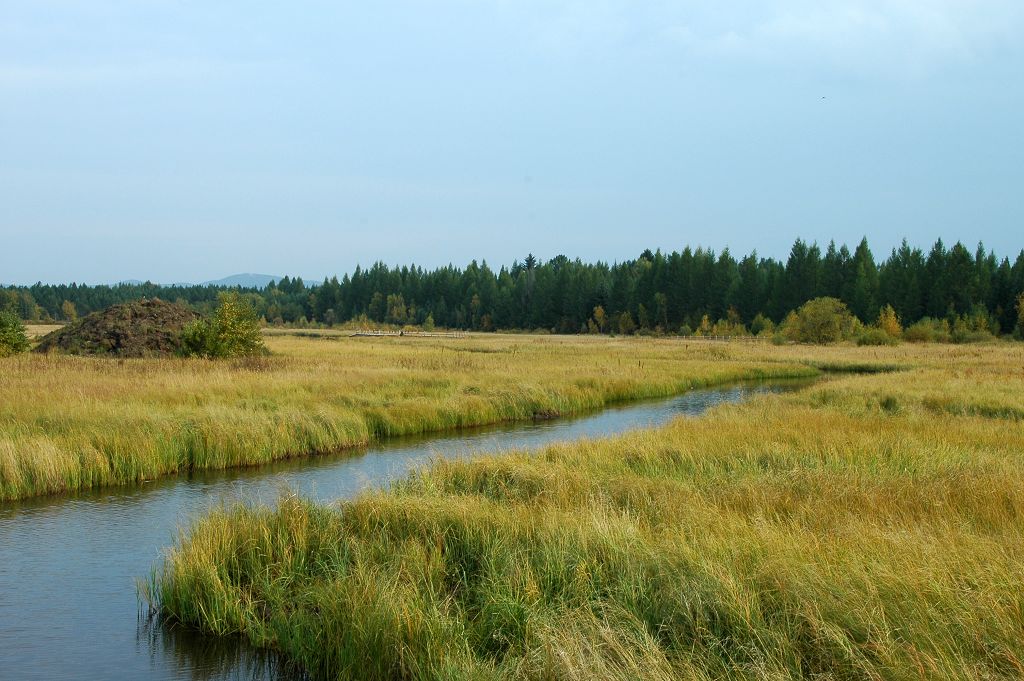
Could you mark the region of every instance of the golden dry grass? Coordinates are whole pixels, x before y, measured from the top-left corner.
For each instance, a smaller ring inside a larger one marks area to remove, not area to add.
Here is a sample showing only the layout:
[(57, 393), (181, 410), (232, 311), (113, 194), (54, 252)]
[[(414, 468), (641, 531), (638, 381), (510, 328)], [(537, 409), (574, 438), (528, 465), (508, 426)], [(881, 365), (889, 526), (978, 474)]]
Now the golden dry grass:
[(30, 340), (35, 340), (63, 327), (59, 324), (58, 324), (25, 324), (26, 334)]
[(903, 373), (836, 377), (797, 394), (764, 397), (650, 431), (549, 447), (541, 452), (436, 464), (392, 488), (331, 507), (285, 498), (278, 509), (225, 507), (198, 521), (156, 573), (149, 594), (167, 616), (218, 634), (241, 633), (258, 645), (273, 647), (318, 678), (511, 679), (1018, 679), (1024, 673), (1024, 349), (1005, 344), (976, 348), (728, 348), (715, 351), (773, 360), (853, 365), (878, 362), (913, 366)]
[(743, 379), (806, 375), (814, 371), (795, 359), (713, 345), (661, 340), (482, 335), (459, 339), (310, 337), (270, 334), (268, 344), (273, 353), (270, 358), (220, 362), (179, 359), (117, 359), (28, 354), (0, 360), (0, 500), (144, 480), (181, 471), (259, 464), (285, 457), (327, 452), (366, 444), (374, 438), (576, 413), (619, 401), (673, 394), (691, 388)]

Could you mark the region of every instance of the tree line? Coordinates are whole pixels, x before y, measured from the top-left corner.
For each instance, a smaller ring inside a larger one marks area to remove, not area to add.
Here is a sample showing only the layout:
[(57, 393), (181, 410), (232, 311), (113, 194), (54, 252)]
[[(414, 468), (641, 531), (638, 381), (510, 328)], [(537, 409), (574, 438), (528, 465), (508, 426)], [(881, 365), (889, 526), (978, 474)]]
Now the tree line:
[[(973, 252), (959, 242), (948, 248), (939, 239), (927, 252), (905, 242), (879, 263), (864, 238), (853, 250), (830, 242), (823, 252), (817, 244), (797, 239), (785, 261), (760, 257), (754, 252), (737, 259), (731, 252), (689, 247), (668, 253), (646, 250), (638, 258), (616, 263), (587, 263), (560, 255), (543, 263), (532, 255), (496, 270), (476, 260), (463, 268), (450, 265), (429, 271), (417, 266), (392, 267), (381, 263), (312, 285), (291, 276), (262, 288), (237, 289), (269, 324), (334, 324), (355, 320), (379, 324), (440, 326), (465, 330), (542, 329), (557, 333), (646, 331), (685, 334), (707, 327), (710, 321), (757, 331), (761, 326), (776, 324), (809, 300), (825, 296), (841, 300), (862, 323), (873, 323), (885, 306), (890, 306), (905, 325), (927, 318), (952, 322), (970, 318), (997, 333), (1011, 333), (1018, 324), (1018, 298), (1024, 291), (1024, 249), (1012, 261), (978, 245)], [(107, 286), (33, 284), (0, 288), (0, 307), (27, 320), (65, 320), (118, 303), (149, 296), (181, 302), (208, 313), (214, 309), (222, 286), (164, 286), (148, 283)]]

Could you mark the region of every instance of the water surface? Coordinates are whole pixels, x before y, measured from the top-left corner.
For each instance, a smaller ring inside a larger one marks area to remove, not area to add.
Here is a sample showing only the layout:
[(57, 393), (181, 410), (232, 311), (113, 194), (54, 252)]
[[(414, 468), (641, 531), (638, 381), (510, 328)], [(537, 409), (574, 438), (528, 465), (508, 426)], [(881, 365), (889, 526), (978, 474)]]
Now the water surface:
[(677, 416), (695, 416), (719, 404), (740, 401), (753, 394), (795, 389), (807, 382), (789, 381), (693, 391), (677, 397), (619, 406), (576, 418), (475, 429), (428, 437), (394, 439), (357, 452), (288, 461), (261, 467), (166, 478), (141, 486), (108, 489), (71, 496), (0, 504), (0, 679), (262, 680), (295, 678), (274, 659), (239, 642), (205, 637), (153, 621), (139, 604), (135, 580), (148, 575), (166, 547), (174, 543), (179, 528), (214, 504), (235, 499), (271, 503), (287, 488), (324, 501), (349, 498), (367, 488), (384, 485), (434, 457), (457, 458), (477, 453), (539, 447), (551, 442), (609, 435), (637, 428), (658, 426)]

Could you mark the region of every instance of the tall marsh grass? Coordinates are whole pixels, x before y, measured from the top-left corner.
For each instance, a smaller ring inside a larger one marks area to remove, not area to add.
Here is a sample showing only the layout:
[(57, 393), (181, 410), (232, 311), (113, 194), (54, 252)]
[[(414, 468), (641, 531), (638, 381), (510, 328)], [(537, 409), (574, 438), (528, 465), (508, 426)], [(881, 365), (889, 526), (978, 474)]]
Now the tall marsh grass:
[(662, 341), (484, 336), (455, 339), (300, 338), (272, 335), (267, 339), (274, 356), (231, 361), (171, 359), (118, 359), (27, 355), (0, 359), (0, 500), (142, 481), (177, 472), (260, 464), (283, 458), (328, 452), (364, 445), (377, 438), (576, 413), (619, 401), (669, 395), (697, 387), (751, 378), (776, 378), (813, 374), (815, 370), (798, 362)]
[(194, 523), (155, 573), (147, 594), (166, 616), (216, 634), (240, 634), (260, 646), (274, 648), (318, 678), (511, 679), (1013, 679), (1024, 677), (1024, 432), (1017, 415), (1024, 404), (1024, 352), (1009, 345), (976, 351), (932, 347), (867, 354), (863, 349), (772, 349), (792, 361), (913, 363), (917, 368), (899, 374), (843, 375), (796, 394), (766, 397), (659, 428), (611, 439), (554, 445), (541, 452), (435, 464), (391, 488), (331, 507), (285, 497), (277, 508), (224, 507)]

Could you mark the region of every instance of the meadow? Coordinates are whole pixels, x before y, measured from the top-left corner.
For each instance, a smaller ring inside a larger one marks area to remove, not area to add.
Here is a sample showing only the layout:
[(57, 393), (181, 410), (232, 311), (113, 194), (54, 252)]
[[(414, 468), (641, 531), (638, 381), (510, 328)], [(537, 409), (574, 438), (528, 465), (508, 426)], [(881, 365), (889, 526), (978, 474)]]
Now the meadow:
[(748, 379), (808, 376), (817, 371), (797, 357), (776, 357), (755, 351), (674, 340), (482, 335), (459, 338), (351, 338), (336, 332), (267, 332), (270, 357), (228, 361), (193, 359), (124, 359), (28, 354), (0, 359), (0, 501), (150, 480), (162, 475), (267, 463), (277, 459), (326, 453), (363, 446), (378, 438), (580, 413), (616, 402), (676, 394), (691, 388)]
[[(838, 373), (802, 391), (714, 409), (709, 415), (610, 439), (564, 443), (537, 452), (433, 464), (388, 489), (329, 507), (286, 496), (275, 509), (228, 505), (196, 521), (156, 570), (145, 593), (167, 618), (218, 635), (237, 634), (280, 653), (316, 678), (413, 679), (1006, 679), (1024, 677), (1024, 352), (1019, 344), (979, 346), (902, 346), (894, 348), (702, 347), (686, 349), (724, 364), (739, 359), (840, 368), (904, 367), (899, 373)], [(686, 353), (678, 346), (627, 341), (636, 353)]]

